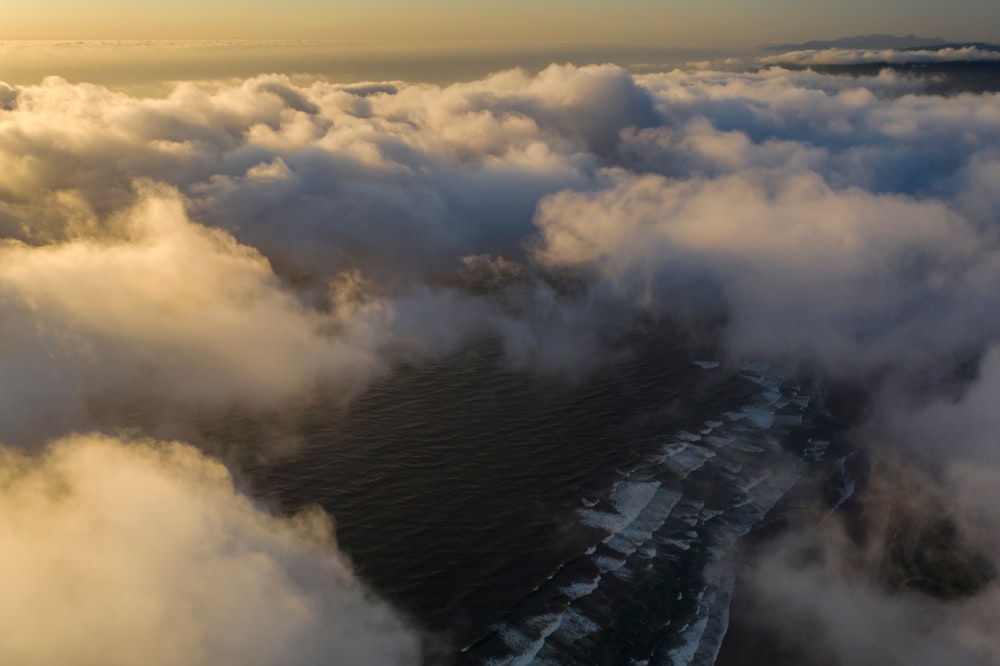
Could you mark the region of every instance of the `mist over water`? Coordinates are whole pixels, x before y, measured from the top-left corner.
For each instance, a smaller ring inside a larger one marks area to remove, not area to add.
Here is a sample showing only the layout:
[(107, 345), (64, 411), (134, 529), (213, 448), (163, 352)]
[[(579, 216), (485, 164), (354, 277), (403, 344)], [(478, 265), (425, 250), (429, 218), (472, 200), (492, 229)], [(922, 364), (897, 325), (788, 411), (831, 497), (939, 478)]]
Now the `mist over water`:
[[(724, 645), (733, 596), (755, 621), (737, 628), (769, 636), (792, 663), (991, 663), (996, 660), (996, 432), (1000, 179), (1000, 97), (943, 74), (922, 77), (903, 65), (928, 54), (882, 53), (888, 68), (861, 78), (836, 69), (873, 61), (850, 53), (794, 54), (787, 59), (661, 65), (682, 54), (638, 49), (521, 51), (482, 47), (463, 59), (450, 50), (379, 52), (354, 44), (98, 44), (2, 46), (41, 53), (0, 74), (0, 177), (0, 532), (1, 618), (0, 661), (25, 664), (536, 663), (706, 664), (733, 657)], [(137, 56), (85, 83), (118, 48)], [(200, 55), (225, 51), (207, 70)]]
[(606, 43), (488, 41), (322, 40), (78, 40), (46, 41), (12, 40), (0, 42), (0, 80), (15, 84), (33, 84), (49, 76), (59, 76), (73, 82), (94, 83), (143, 95), (164, 95), (180, 80), (232, 80), (280, 72), (301, 80), (320, 78), (339, 83), (366, 81), (405, 81), (445, 85), (458, 81), (479, 79), (495, 72), (516, 67), (537, 73), (552, 63), (609, 63), (645, 71), (716, 58), (750, 55), (752, 50), (678, 48)]

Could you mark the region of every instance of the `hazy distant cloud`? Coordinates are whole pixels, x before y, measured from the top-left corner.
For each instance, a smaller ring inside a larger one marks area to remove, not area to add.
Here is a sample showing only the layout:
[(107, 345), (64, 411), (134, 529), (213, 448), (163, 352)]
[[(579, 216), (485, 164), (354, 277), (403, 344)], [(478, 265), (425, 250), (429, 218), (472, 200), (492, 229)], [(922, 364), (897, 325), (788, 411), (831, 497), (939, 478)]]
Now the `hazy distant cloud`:
[(53, 443), (39, 458), (0, 448), (0, 521), (5, 536), (0, 545), (0, 616), (6, 629), (0, 643), (0, 661), (13, 664), (54, 666), (83, 664), (177, 666), (308, 664), (393, 665), (420, 664), (419, 641), (403, 620), (356, 581), (348, 562), (335, 550), (329, 521), (319, 508), (288, 519), (273, 518), (236, 491), (227, 469), (188, 446), (161, 442), (125, 442), (93, 436), (79, 436)]
[(785, 64), (803, 66), (812, 65), (844, 65), (874, 63), (898, 64), (956, 62), (967, 61), (991, 61), (1000, 60), (1000, 51), (987, 50), (971, 46), (954, 48), (899, 50), (890, 49), (878, 50), (832, 48), (820, 50), (807, 50), (791, 51), (777, 55), (759, 57), (759, 63), (779, 65)]
[(959, 99), (916, 95), (922, 85), (889, 72), (864, 81), (863, 87), (853, 78), (771, 69), (754, 74), (674, 73), (642, 77), (643, 83), (657, 92), (661, 112), (672, 121), (668, 126), (640, 132), (627, 148), (627, 154), (642, 159), (637, 163), (627, 162), (634, 170), (651, 170), (682, 178), (695, 171), (710, 175), (755, 166), (786, 166), (790, 171), (805, 167), (820, 172), (832, 185), (854, 185), (875, 191), (951, 196), (960, 170), (975, 154), (995, 147), (999, 128), (991, 112), (997, 100), (992, 94)]

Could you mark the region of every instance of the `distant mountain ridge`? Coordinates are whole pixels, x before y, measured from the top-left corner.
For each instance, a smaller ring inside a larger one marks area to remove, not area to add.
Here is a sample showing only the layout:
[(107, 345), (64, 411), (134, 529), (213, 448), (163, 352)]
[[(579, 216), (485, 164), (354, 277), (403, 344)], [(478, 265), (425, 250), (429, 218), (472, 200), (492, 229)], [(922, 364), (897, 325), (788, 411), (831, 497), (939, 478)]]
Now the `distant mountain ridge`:
[(815, 40), (798, 43), (763, 45), (764, 49), (770, 51), (817, 50), (833, 48), (856, 49), (910, 49), (930, 47), (939, 48), (956, 45), (941, 38), (920, 37), (915, 35), (900, 36), (884, 34), (871, 34), (846, 37), (833, 40)]

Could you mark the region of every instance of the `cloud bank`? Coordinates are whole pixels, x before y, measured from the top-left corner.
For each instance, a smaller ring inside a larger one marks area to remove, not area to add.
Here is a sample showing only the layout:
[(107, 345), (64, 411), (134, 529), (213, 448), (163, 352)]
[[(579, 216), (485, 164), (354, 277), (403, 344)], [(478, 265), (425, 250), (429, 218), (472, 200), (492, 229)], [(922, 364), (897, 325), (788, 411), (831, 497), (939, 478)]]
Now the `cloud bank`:
[(341, 313), (310, 310), (280, 285), (265, 259), (224, 232), (190, 223), (175, 192), (161, 189), (141, 192), (142, 203), (114, 222), (115, 234), (97, 238), (82, 236), (36, 247), (11, 240), (0, 248), (0, 300), (4, 314), (8, 362), (2, 367), (6, 433), (23, 437), (39, 426), (41, 416), (49, 429), (81, 419), (89, 401), (113, 395), (124, 388), (148, 394), (159, 401), (197, 406), (225, 405), (235, 399), (251, 407), (293, 398), (305, 389), (307, 382), (334, 376), (347, 386), (376, 372), (379, 362), (373, 355), (371, 339), (359, 340), (369, 314), (356, 309), (349, 323), (342, 322)]
[[(483, 338), (497, 339), (514, 368), (578, 375), (616, 350), (607, 345), (641, 316), (684, 322), (723, 320), (723, 355), (820, 369), (827, 377), (867, 387), (877, 408), (858, 438), (874, 449), (887, 442), (917, 466), (930, 458), (942, 473), (927, 482), (962, 531), (986, 553), (996, 530), (996, 509), (971, 489), (990, 487), (996, 468), (993, 405), (997, 385), (1000, 177), (1000, 99), (996, 95), (924, 96), (921, 83), (889, 72), (862, 81), (776, 67), (750, 73), (681, 70), (636, 76), (614, 66), (551, 66), (535, 76), (516, 70), (446, 87), (394, 82), (300, 84), (278, 74), (235, 82), (184, 82), (163, 98), (143, 98), (53, 78), (33, 86), (0, 86), (0, 306), (0, 438), (31, 450), (79, 430), (115, 431), (138, 402), (173, 426), (234, 406), (256, 413), (277, 413), (318, 392), (348, 400), (399, 363), (439, 357)], [(150, 635), (154, 615), (194, 603), (217, 637), (278, 633), (273, 645), (301, 644), (304, 664), (315, 654), (381, 655), (358, 663), (407, 663), (414, 640), (382, 605), (365, 600), (328, 541), (322, 555), (286, 521), (266, 517), (233, 492), (220, 467), (177, 445), (129, 445), (89, 436), (66, 439), (35, 461), (8, 452), (5, 521), (86, 523), (85, 546), (53, 564), (74, 585), (96, 580), (126, 595), (142, 588), (155, 603), (92, 628), (92, 636), (138, 635), (136, 650), (167, 637)], [(769, 586), (775, 596), (815, 604), (815, 620), (835, 634), (832, 610), (875, 608), (880, 623), (910, 634), (932, 601), (887, 600), (876, 580), (848, 581), (842, 572), (808, 567), (802, 578), (800, 588)], [(139, 514), (121, 514), (122, 524), (89, 525), (119, 503), (156, 516), (173, 493), (192, 494), (191, 510), (147, 543), (165, 557), (121, 547), (119, 573), (100, 570), (92, 553), (114, 546)], [(204, 543), (211, 563), (236, 578), (209, 576), (225, 609), (166, 582), (186, 574), (193, 542)], [(42, 643), (0, 645), (18, 655), (71, 655), (82, 634), (64, 622)], [(299, 615), (271, 627), (262, 597), (244, 599), (237, 578), (257, 576)], [(54, 536), (23, 532), (15, 566), (37, 576), (38, 552), (55, 552)], [(324, 644), (316, 632), (354, 608), (367, 620), (345, 644)], [(185, 633), (184, 650), (218, 664), (237, 648)], [(991, 655), (995, 639), (957, 621), (939, 624), (948, 645), (964, 630)], [(251, 573), (225, 558), (242, 543), (262, 544)], [(148, 477), (148, 484), (93, 483), (102, 473)], [(204, 516), (214, 513), (229, 542), (204, 535)], [(262, 649), (249, 653), (261, 663), (288, 663), (287, 656)], [(993, 584), (967, 603), (992, 609)], [(375, 634), (390, 636), (390, 653), (375, 653)], [(71, 504), (49, 487), (78, 489)], [(100, 493), (122, 487), (114, 502)], [(181, 658), (165, 646), (162, 659)]]
[(4, 594), (0, 606), (6, 633), (0, 643), (0, 661), (30, 665), (111, 664), (196, 665), (223, 664), (419, 664), (419, 643), (396, 613), (370, 597), (332, 546), (330, 521), (320, 510), (285, 519), (273, 518), (235, 490), (227, 469), (187, 445), (148, 441), (126, 442), (95, 436), (77, 436), (55, 442), (42, 456), (30, 458), (12, 449), (0, 449), (0, 522), (5, 536), (0, 546)]
[(783, 64), (803, 66), (814, 65), (848, 65), (874, 63), (901, 64), (938, 63), (1000, 60), (1000, 52), (970, 45), (958, 47), (946, 47), (938, 49), (909, 49), (905, 50), (885, 49), (878, 50), (833, 48), (818, 50), (798, 50), (776, 55), (758, 58), (761, 63), (779, 65)]

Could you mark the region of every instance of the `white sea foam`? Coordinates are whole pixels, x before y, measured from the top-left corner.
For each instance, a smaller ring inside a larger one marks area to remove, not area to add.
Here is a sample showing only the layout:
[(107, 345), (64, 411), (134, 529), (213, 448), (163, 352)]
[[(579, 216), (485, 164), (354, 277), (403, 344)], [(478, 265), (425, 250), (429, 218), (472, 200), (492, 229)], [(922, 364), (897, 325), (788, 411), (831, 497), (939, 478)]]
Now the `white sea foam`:
[[(761, 395), (763, 401), (772, 406), (778, 406), (782, 401), (782, 395), (777, 386), (769, 387), (762, 392)], [(785, 402), (779, 406), (786, 406), (788, 402)]]
[(756, 406), (747, 406), (742, 409), (752, 423), (758, 428), (765, 429), (769, 428), (773, 425), (775, 413), (773, 410)]
[(601, 630), (601, 626), (597, 623), (576, 609), (571, 608), (565, 613), (558, 631), (561, 638), (563, 638), (568, 642), (575, 642), (588, 635), (593, 634)]
[(794, 404), (798, 407), (804, 410), (811, 404), (811, 397), (807, 395), (798, 395), (793, 397), (789, 398), (789, 403)]
[(724, 513), (724, 511), (722, 510), (702, 509), (699, 515), (699, 519), (702, 523), (710, 520)]
[(742, 493), (747, 493), (756, 488), (762, 483), (771, 477), (771, 471), (765, 471), (754, 476), (740, 479), (734, 484)]
[(734, 460), (729, 460), (722, 464), (723, 469), (724, 469), (731, 474), (738, 474), (743, 471), (743, 464), (739, 463)]
[(746, 453), (757, 454), (765, 452), (766, 449), (742, 439), (734, 438), (726, 442), (726, 445), (732, 450), (738, 451)]
[(803, 458), (813, 461), (818, 461), (823, 459), (830, 445), (830, 441), (826, 440), (810, 440), (810, 446), (803, 450)]
[(598, 588), (601, 580), (601, 576), (597, 576), (588, 582), (585, 581), (574, 583), (561, 589), (561, 592), (571, 600), (579, 599), (589, 595)]
[(715, 457), (717, 453), (710, 448), (703, 446), (693, 444), (667, 457), (661, 464), (665, 468), (674, 475), (683, 478), (704, 465), (706, 461)]
[(746, 363), (744, 367), (742, 374), (745, 378), (766, 390), (777, 389), (784, 381), (784, 374), (779, 370), (766, 363)]
[(700, 637), (694, 661), (697, 663), (714, 664), (716, 660), (729, 624), (729, 609), (735, 585), (735, 572), (732, 567), (721, 563), (708, 567), (705, 573), (706, 585), (699, 603), (699, 610), (708, 621)]
[[(668, 441), (662, 445), (658, 454), (650, 457), (649, 462), (651, 465), (661, 464), (669, 457), (675, 455), (687, 447), (690, 443), (683, 441)], [(595, 502), (591, 504), (584, 504), (587, 506), (594, 506)]]
[[(765, 364), (748, 364), (743, 376), (758, 385), (757, 398), (745, 407), (705, 420), (700, 433), (681, 431), (660, 444), (659, 455), (645, 460), (644, 466), (624, 477), (606, 496), (580, 513), (581, 523), (607, 533), (602, 545), (587, 551), (600, 574), (562, 586), (559, 590), (569, 604), (561, 615), (539, 615), (537, 621), (503, 629), (503, 638), (515, 655), (505, 661), (494, 661), (490, 664), (515, 664), (556, 665), (565, 663), (564, 646), (577, 644), (601, 630), (604, 614), (593, 607), (595, 592), (614, 581), (614, 589), (638, 580), (656, 557), (670, 558), (697, 545), (708, 549), (707, 569), (703, 571), (705, 586), (695, 597), (696, 612), (675, 624), (684, 625), (656, 658), (675, 664), (713, 664), (728, 626), (728, 606), (732, 593), (732, 571), (722, 564), (736, 540), (745, 535), (769, 512), (800, 476), (797, 470), (774, 469), (750, 460), (762, 460), (781, 447), (781, 436), (790, 429), (801, 425), (801, 412), (811, 404), (808, 396), (796, 395), (794, 389), (785, 388), (783, 373)], [(710, 461), (725, 471), (719, 478), (727, 487), (742, 494), (742, 498), (731, 505), (705, 508), (705, 503), (682, 497), (684, 479)], [(820, 458), (830, 443), (818, 440), (807, 451)], [(636, 655), (630, 663), (641, 664), (651, 661)], [(663, 530), (668, 520), (674, 529)]]
[(653, 498), (660, 486), (660, 482), (656, 481), (639, 482), (629, 481), (622, 481), (617, 486), (608, 496), (608, 502), (616, 509), (614, 513), (592, 509), (581, 513), (581, 522), (588, 526), (601, 528), (612, 534), (617, 533), (634, 521), (639, 514)]
[(705, 443), (717, 448), (725, 447), (727, 444), (734, 440), (734, 437), (729, 435), (721, 436), (723, 435), (707, 435), (703, 440)]
[(659, 544), (666, 546), (672, 546), (682, 551), (690, 550), (693, 545), (691, 539), (682, 539), (674, 537), (675, 538), (667, 538), (659, 540)]
[(536, 656), (544, 646), (547, 638), (560, 627), (564, 613), (550, 614), (529, 618), (527, 624), (538, 631), (538, 638), (531, 638), (519, 629), (505, 625), (497, 629), (497, 633), (503, 641), (514, 654), (508, 657), (488, 660), (486, 666), (528, 666), (533, 663)]
[(621, 559), (606, 555), (601, 555), (593, 558), (594, 563), (602, 573), (610, 573), (615, 571), (625, 565), (625, 559)]
[(855, 482), (847, 470), (846, 465), (847, 461), (853, 458), (857, 454), (856, 450), (849, 455), (837, 459), (840, 474), (843, 485), (840, 495), (831, 510), (831, 512), (835, 511), (841, 507), (854, 493), (856, 488)]
[(672, 649), (668, 652), (671, 662), (675, 666), (686, 666), (692, 664), (699, 647), (701, 637), (707, 627), (708, 621), (708, 617), (701, 617), (693, 623), (683, 628), (681, 635), (684, 642), (679, 646)]
[(638, 547), (648, 541), (656, 531), (662, 527), (673, 508), (682, 497), (680, 492), (660, 487), (632, 522), (604, 541), (607, 545), (617, 551), (627, 556), (632, 554)]

